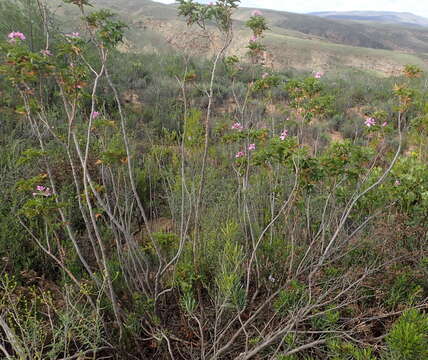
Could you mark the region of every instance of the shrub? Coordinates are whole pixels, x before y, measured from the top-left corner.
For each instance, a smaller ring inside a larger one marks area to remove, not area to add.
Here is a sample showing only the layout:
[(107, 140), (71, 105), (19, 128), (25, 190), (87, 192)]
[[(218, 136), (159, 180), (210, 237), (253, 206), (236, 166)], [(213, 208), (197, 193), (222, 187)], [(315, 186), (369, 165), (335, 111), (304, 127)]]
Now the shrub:
[(389, 348), (388, 355), (391, 360), (424, 360), (428, 358), (428, 316), (415, 309), (413, 309), (405, 312), (393, 326), (389, 332), (386, 339)]

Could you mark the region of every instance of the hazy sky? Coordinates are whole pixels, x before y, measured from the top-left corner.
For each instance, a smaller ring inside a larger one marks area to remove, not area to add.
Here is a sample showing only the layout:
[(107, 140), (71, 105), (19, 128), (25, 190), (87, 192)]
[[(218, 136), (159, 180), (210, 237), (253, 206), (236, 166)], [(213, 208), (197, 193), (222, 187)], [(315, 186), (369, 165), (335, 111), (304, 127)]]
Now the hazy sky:
[[(241, 0), (241, 6), (252, 7), (256, 7), (272, 9), (303, 13), (315, 11), (338, 11), (361, 10), (379, 10), (386, 11), (411, 12), (417, 15), (428, 17), (428, 0), (306, 0), (302, 1), (282, 0)], [(172, 3), (175, 1), (167, 0), (155, 0), (164, 3)]]

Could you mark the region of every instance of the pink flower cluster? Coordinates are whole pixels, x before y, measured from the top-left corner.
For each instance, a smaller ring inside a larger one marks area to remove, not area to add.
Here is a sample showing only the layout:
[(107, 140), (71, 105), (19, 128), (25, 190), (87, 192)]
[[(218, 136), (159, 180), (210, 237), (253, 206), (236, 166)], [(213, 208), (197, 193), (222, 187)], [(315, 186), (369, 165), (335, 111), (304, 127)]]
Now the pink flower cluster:
[(262, 16), (263, 15), (261, 11), (257, 10), (255, 10), (252, 12), (252, 16)]
[[(245, 152), (244, 151), (240, 151), (235, 154), (235, 158), (240, 158), (245, 156)], [(253, 143), (248, 145), (248, 151), (254, 151), (256, 149), (256, 145)]]
[(285, 139), (288, 135), (288, 130), (285, 130), (281, 133), (280, 138), (281, 140), (285, 140)]
[(24, 34), (20, 32), (12, 32), (8, 34), (8, 37), (10, 42), (14, 42), (18, 39), (23, 41), (27, 39), (26, 38)]
[(232, 125), (231, 129), (234, 130), (242, 131), (243, 129), (243, 127), (241, 123), (237, 122), (236, 122)]
[(324, 73), (319, 71), (315, 73), (314, 77), (317, 79), (320, 79), (323, 75), (324, 77)]
[(37, 195), (48, 197), (52, 195), (52, 193), (49, 187), (46, 187), (39, 185), (36, 187), (36, 191), (38, 192), (33, 192), (32, 196), (39, 196)]
[(75, 39), (80, 38), (80, 33), (77, 32), (73, 32), (69, 34), (64, 35), (66, 36), (66, 37)]
[(96, 119), (97, 118), (101, 115), (100, 112), (96, 111), (93, 111), (91, 115), (92, 119)]
[(45, 50), (41, 50), (40, 53), (45, 56), (51, 56), (53, 55), (50, 50), (46, 49)]
[(364, 121), (365, 126), (370, 127), (376, 125), (376, 120), (374, 118), (370, 117), (366, 117), (365, 123)]
[(253, 43), (258, 41), (258, 40), (257, 36), (253, 35), (250, 39), (250, 42)]

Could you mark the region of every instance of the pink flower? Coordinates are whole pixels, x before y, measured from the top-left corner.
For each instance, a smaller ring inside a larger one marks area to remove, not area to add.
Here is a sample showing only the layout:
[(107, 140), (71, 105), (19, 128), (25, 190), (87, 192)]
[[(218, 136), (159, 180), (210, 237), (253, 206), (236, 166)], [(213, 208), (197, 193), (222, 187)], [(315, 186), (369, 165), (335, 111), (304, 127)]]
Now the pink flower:
[(402, 183), (398, 180), (396, 180), (394, 184), (396, 186), (398, 186)]
[(285, 130), (281, 133), (280, 138), (281, 140), (285, 140), (285, 139), (288, 135), (288, 130)]
[(15, 42), (17, 38), (18, 39), (23, 41), (27, 39), (26, 38), (24, 34), (20, 32), (12, 32), (8, 34), (8, 37), (10, 42)]
[(52, 52), (51, 54), (50, 50), (46, 49), (45, 50), (41, 50), (40, 53), (45, 56), (52, 56)]
[(324, 74), (323, 72), (316, 72), (314, 76), (316, 79), (320, 79)]
[(252, 13), (252, 16), (262, 16), (262, 12), (258, 10), (254, 10)]
[(365, 122), (364, 122), (367, 127), (370, 127), (375, 125), (376, 123), (375, 119), (371, 117), (366, 117), (366, 118)]
[(48, 197), (52, 195), (50, 188), (46, 188), (46, 189), (42, 195), (46, 197)]
[(251, 151), (255, 150), (256, 149), (256, 145), (255, 144), (251, 144), (248, 146), (248, 150)]
[(269, 73), (266, 72), (262, 74), (262, 78), (265, 79), (268, 77), (269, 77)]
[(388, 125), (389, 124), (385, 121), (386, 122), (382, 123), (382, 127), (384, 127)]
[(241, 131), (243, 130), (243, 127), (241, 123), (237, 122), (233, 124), (231, 128), (232, 130), (236, 130)]
[(69, 34), (64, 35), (69, 38), (73, 38), (75, 39), (80, 37), (80, 33), (76, 32), (73, 32)]
[(240, 151), (236, 153), (235, 158), (240, 158), (246, 155), (245, 154), (243, 151)]
[(208, 2), (210, 3), (207, 5), (212, 6), (215, 4), (213, 2)]
[(33, 192), (32, 195), (35, 196), (41, 195), (42, 196), (48, 197), (52, 195), (52, 193), (50, 189), (40, 185), (39, 184), (36, 188), (37, 192)]
[(250, 39), (250, 42), (257, 42), (258, 39), (257, 36), (253, 35)]
[(91, 116), (94, 120), (95, 119), (100, 116), (100, 112), (96, 111), (95, 111), (93, 112), (92, 112)]

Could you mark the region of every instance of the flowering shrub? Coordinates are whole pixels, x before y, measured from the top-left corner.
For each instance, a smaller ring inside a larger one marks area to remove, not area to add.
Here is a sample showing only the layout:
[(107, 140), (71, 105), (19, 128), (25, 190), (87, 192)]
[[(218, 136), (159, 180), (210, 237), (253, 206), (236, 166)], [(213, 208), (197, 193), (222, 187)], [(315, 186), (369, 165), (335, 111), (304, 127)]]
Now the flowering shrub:
[(319, 79), (323, 77), (324, 75), (324, 73), (323, 72), (319, 72), (319, 71), (315, 73), (314, 77), (317, 79)]
[(48, 197), (52, 195), (52, 193), (49, 187), (46, 187), (39, 185), (36, 187), (36, 191), (38, 192), (33, 192), (33, 196), (37, 196), (39, 195), (43, 196)]
[(13, 43), (18, 39), (22, 41), (26, 40), (26, 36), (23, 33), (19, 32), (12, 32), (8, 34), (9, 42), (11, 42)]
[(366, 125), (364, 126), (371, 127), (373, 126), (376, 125), (376, 121), (375, 119), (371, 117), (367, 117), (364, 123)]
[(238, 122), (237, 122), (233, 124), (231, 128), (232, 130), (236, 130), (241, 131), (243, 130), (243, 126)]
[(288, 135), (288, 130), (285, 129), (281, 134), (280, 137), (281, 140), (285, 140), (285, 139)]
[(246, 26), (252, 30), (254, 38), (256, 39), (262, 36), (263, 32), (269, 30), (266, 19), (263, 15), (259, 10), (254, 10), (251, 17), (246, 23)]
[[(423, 280), (428, 271), (426, 266), (427, 150), (428, 110), (423, 75), (411, 66), (388, 94), (374, 92), (352, 103), (344, 90), (354, 82), (325, 79), (320, 71), (308, 75), (279, 71), (269, 66), (263, 36), (268, 21), (258, 9), (246, 23), (252, 32), (248, 46), (256, 61), (248, 63), (229, 53), (233, 35), (232, 15), (239, 1), (222, 0), (205, 5), (192, 1), (180, 1), (178, 9), (189, 25), (195, 25), (219, 42), (211, 62), (184, 55), (169, 56), (120, 53), (114, 49), (124, 38), (125, 25), (106, 10), (86, 11), (86, 0), (69, 0), (82, 11), (82, 23), (67, 35), (44, 36), (40, 46), (30, 46), (23, 33), (5, 34), (1, 46), (1, 113), (7, 114), (7, 131), (0, 132), (0, 175), (5, 184), (0, 190), (0, 257), (8, 258), (10, 245), (14, 245), (13, 256), (30, 244), (27, 254), (43, 254), (20, 262), (19, 284), (0, 280), (0, 350), (6, 357), (43, 358), (109, 357), (114, 353), (137, 358), (251, 359), (255, 358), (374, 359), (377, 355), (395, 358), (425, 355), (420, 315), (406, 315), (393, 326), (393, 321), (406, 307), (423, 307), (428, 291)], [(16, 265), (6, 259), (3, 272), (13, 272)], [(350, 133), (341, 132), (341, 122), (348, 122)], [(37, 273), (28, 275), (30, 265)]]

